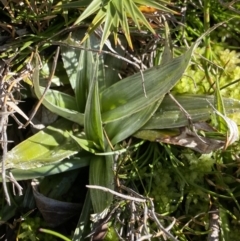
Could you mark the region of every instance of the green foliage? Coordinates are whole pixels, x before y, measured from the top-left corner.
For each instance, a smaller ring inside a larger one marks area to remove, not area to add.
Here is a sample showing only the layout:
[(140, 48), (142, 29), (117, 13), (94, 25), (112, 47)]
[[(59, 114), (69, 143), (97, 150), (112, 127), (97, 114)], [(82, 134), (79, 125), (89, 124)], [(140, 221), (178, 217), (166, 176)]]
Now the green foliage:
[(103, 241), (118, 241), (119, 239), (114, 228), (113, 227), (109, 225), (111, 227), (109, 227), (107, 232), (106, 237), (104, 237)]
[(219, 82), (222, 96), (232, 98), (239, 99), (239, 91), (240, 83), (239, 79), (240, 75), (240, 69), (239, 65), (240, 61), (239, 58), (239, 54), (235, 51), (230, 51), (219, 46), (212, 49), (213, 54), (214, 53), (210, 68), (209, 69), (209, 74), (213, 84), (209, 83), (205, 76), (203, 69), (201, 69), (201, 61), (204, 61), (201, 57), (206, 49), (202, 48), (197, 48), (196, 52), (194, 64), (189, 67), (185, 73), (184, 76), (174, 88), (173, 91), (176, 93), (187, 94), (209, 94), (213, 92), (213, 85), (219, 78)]
[[(234, 50), (225, 49), (219, 46), (215, 46), (212, 50), (213, 55), (212, 60), (209, 67), (208, 74), (211, 80), (211, 84), (208, 80), (204, 71), (201, 66), (202, 61), (204, 61), (201, 56), (204, 54), (205, 48), (198, 48), (196, 51), (195, 59), (194, 63), (188, 68), (183, 77), (173, 89), (173, 93), (188, 94), (210, 94), (214, 92), (216, 80), (219, 82), (220, 92), (223, 97), (231, 98), (240, 100), (240, 66), (239, 53)], [(240, 120), (239, 112), (234, 114), (228, 114), (229, 117), (233, 119), (238, 124)]]
[[(156, 208), (158, 212), (165, 215), (170, 214), (177, 210), (179, 207), (179, 205), (183, 205), (184, 198), (186, 198), (185, 202), (185, 206), (181, 207), (185, 209), (186, 214), (194, 214), (196, 207), (200, 211), (204, 211), (208, 206), (208, 202), (207, 193), (206, 193), (200, 189), (195, 188), (196, 185), (205, 186), (203, 180), (204, 176), (211, 173), (213, 165), (216, 161), (210, 155), (206, 155), (196, 156), (195, 153), (188, 150), (184, 151), (177, 157), (173, 154), (174, 150), (172, 147), (169, 151), (171, 151), (171, 156), (166, 156), (155, 162), (152, 167), (153, 171), (152, 177), (151, 191), (149, 195), (151, 197), (153, 197), (156, 204)], [(166, 146), (165, 148), (170, 148)], [(198, 204), (201, 203), (201, 206)]]
[(29, 217), (26, 217), (21, 223), (19, 229), (18, 234), (17, 236), (18, 240), (35, 241), (43, 241), (47, 240), (52, 241), (56, 241), (60, 239), (58, 239), (52, 235), (47, 234), (39, 232), (39, 228), (45, 225), (41, 217), (34, 217), (33, 218)]
[[(186, 17), (184, 23), (186, 27), (183, 33), (185, 37), (188, 41), (193, 41), (206, 30), (204, 25), (206, 9), (204, 7), (205, 3), (208, 6), (210, 15), (211, 25), (222, 22), (226, 22), (224, 26), (217, 31), (211, 34), (211, 39), (216, 43), (224, 46), (225, 48), (227, 45), (237, 49), (238, 44), (240, 40), (237, 32), (239, 32), (239, 16), (240, 6), (238, 2), (226, 3), (221, 1), (209, 0), (206, 1), (193, 3), (191, 1), (184, 3), (184, 7), (186, 7)], [(173, 1), (181, 7), (183, 7), (183, 1)]]
[(152, 178), (152, 190), (149, 195), (149, 196), (154, 198), (155, 206), (157, 212), (161, 214), (169, 214), (176, 210), (176, 205), (178, 201), (181, 197), (181, 194), (178, 189), (176, 185), (176, 180), (172, 180), (172, 177), (175, 173), (174, 169), (168, 167), (163, 167), (162, 163), (158, 162), (160, 163), (156, 163), (153, 167), (155, 171), (154, 172)]
[[(237, 184), (239, 180), (238, 153), (238, 143), (225, 150), (200, 155), (192, 151), (182, 148), (135, 140), (132, 136), (140, 130), (159, 134), (158, 129), (170, 129), (162, 134), (166, 136), (172, 133), (171, 128), (181, 128), (189, 125), (187, 118), (179, 108), (166, 94), (171, 90), (176, 94), (184, 94), (176, 98), (188, 112), (194, 121), (208, 121), (213, 110), (208, 106), (206, 99), (213, 103), (213, 98), (204, 94), (213, 95), (218, 80), (221, 96), (239, 99), (240, 62), (238, 53), (232, 49), (239, 45), (239, 14), (233, 11), (239, 9), (239, 3), (227, 6), (223, 1), (205, 0), (201, 6), (201, 1), (184, 1), (187, 8), (184, 25), (185, 29), (173, 27), (178, 21), (182, 21), (175, 11), (168, 9), (174, 7), (167, 1), (148, 1), (136, 0), (84, 1), (41, 1), (32, 1), (17, 5), (13, 2), (2, 1), (0, 8), (10, 21), (10, 28), (4, 26), (8, 29), (28, 28), (31, 32), (15, 37), (13, 31), (10, 36), (16, 39), (9, 45), (4, 43), (0, 57), (9, 58), (16, 54), (15, 59), (10, 67), (19, 71), (29, 62), (31, 54), (35, 62), (33, 72), (33, 86), (36, 97), (40, 99), (45, 89), (38, 83), (49, 75), (48, 68), (54, 48), (52, 44), (61, 46), (61, 60), (59, 59), (57, 75), (59, 84), (64, 83), (64, 89), (56, 88), (48, 90), (42, 102), (49, 110), (64, 118), (17, 145), (7, 154), (6, 169), (11, 171), (16, 180), (25, 180), (60, 173), (90, 165), (89, 182), (93, 185), (98, 185), (113, 189), (118, 182), (154, 199), (156, 211), (165, 217), (158, 216), (162, 223), (169, 224), (168, 217), (173, 216), (178, 220), (171, 231), (182, 240), (199, 240), (200, 235), (207, 236), (210, 220), (208, 215), (209, 207), (213, 203), (220, 208), (222, 240), (236, 240), (238, 236), (240, 206), (238, 202), (240, 190)], [(90, 190), (86, 196), (83, 210), (74, 234), (73, 240), (81, 240), (90, 233), (89, 214), (95, 212), (101, 212), (115, 204), (112, 194), (94, 190)], [(44, 224), (42, 219), (26, 217), (19, 227), (18, 240), (55, 240), (54, 236), (37, 232), (38, 228)], [(69, 185), (64, 178), (52, 176), (52, 179), (43, 179), (42, 184), (50, 190), (58, 184), (63, 186), (54, 191), (64, 191)], [(233, 116), (238, 123), (239, 101), (235, 100), (223, 99), (227, 114), (234, 111)], [(224, 26), (213, 32), (210, 37), (206, 37), (210, 26), (206, 16), (210, 11), (212, 24), (226, 21)], [(144, 71), (131, 75), (131, 64), (141, 67), (152, 66)], [(130, 49), (135, 49), (127, 56), (131, 61), (125, 62), (124, 57), (128, 50), (120, 34), (125, 36)], [(8, 218), (13, 217), (17, 208), (23, 208), (17, 203), (10, 213), (1, 201)], [(112, 225), (105, 239), (113, 240), (118, 239)], [(187, 51), (177, 50), (184, 46), (182, 39), (195, 43)], [(146, 223), (148, 230), (160, 233), (155, 224), (151, 221)], [(118, 217), (129, 214), (127, 205), (116, 210), (121, 212)], [(159, 12), (147, 14), (142, 9), (147, 6)], [(79, 27), (78, 34), (72, 29), (86, 24), (89, 30)], [(164, 44), (160, 43), (160, 32), (165, 32)], [(172, 54), (178, 51), (182, 55), (172, 59)], [(204, 47), (196, 48), (204, 37)], [(41, 73), (41, 60), (47, 73)], [(145, 138), (138, 136), (140, 138), (155, 141), (158, 137)], [(175, 6), (181, 6), (182, 1), (174, 1)], [(117, 43), (122, 43), (116, 48), (111, 46)], [(6, 82), (13, 73), (8, 73)], [(133, 30), (138, 37), (132, 37)], [(80, 191), (78, 184), (74, 190)], [(67, 37), (63, 34), (72, 31)], [(68, 85), (72, 90), (67, 93)], [(3, 29), (3, 35), (9, 32)], [(153, 66), (153, 62), (162, 64)], [(165, 19), (169, 22), (162, 25)], [(174, 38), (171, 44), (170, 35)], [(23, 79), (29, 84), (29, 79)], [(138, 205), (138, 211), (143, 207)], [(164, 25), (165, 31), (160, 30)], [(28, 199), (26, 194), (23, 199)], [(188, 67), (190, 60), (192, 65)], [(119, 82), (120, 76), (124, 76)], [(25, 204), (25, 208), (31, 207)]]
[[(95, 0), (90, 3), (90, 5), (88, 1), (77, 1), (70, 3), (63, 4), (63, 8), (75, 8), (77, 7), (82, 8), (86, 8), (78, 19), (73, 23), (76, 25), (80, 23), (90, 16), (96, 15), (92, 21), (87, 32), (87, 34), (82, 41), (86, 40), (94, 31), (98, 30), (98, 33), (101, 39), (100, 48), (101, 50), (104, 44), (109, 37), (113, 32), (115, 41), (115, 45), (117, 45), (118, 34), (119, 28), (123, 32), (131, 49), (133, 49), (129, 26), (130, 26), (130, 22), (128, 19), (129, 16), (140, 31), (142, 27), (155, 34), (155, 31), (139, 8), (141, 4), (155, 8), (162, 11), (169, 12), (175, 12), (165, 6), (169, 3), (166, 1), (162, 1), (164, 4), (147, 0), (120, 0), (107, 1)], [(102, 31), (99, 26), (104, 23), (104, 27)]]
[[(129, 152), (125, 158), (119, 160), (119, 177), (124, 180), (125, 185), (134, 185), (139, 190), (144, 190), (145, 194), (154, 199), (155, 206), (155, 210), (159, 213), (163, 215), (160, 219), (163, 223), (168, 223), (164, 217), (174, 216), (177, 220), (179, 217), (179, 222), (173, 230), (179, 236), (185, 237), (185, 240), (195, 240), (204, 239), (207, 237), (210, 219), (208, 213), (212, 200), (218, 200), (219, 206), (227, 207), (229, 213), (225, 215), (228, 222), (233, 222), (234, 226), (230, 225), (227, 231), (228, 236), (232, 236), (237, 235), (238, 206), (237, 202), (233, 201), (239, 197), (239, 191), (236, 185), (236, 179), (239, 174), (233, 172), (238, 168), (234, 158), (238, 145), (234, 145), (230, 150), (221, 153), (197, 154), (189, 150), (185, 150), (155, 143), (146, 143), (138, 152)], [(151, 229), (157, 228), (150, 225)], [(128, 175), (122, 175), (122, 173), (128, 173)], [(235, 230), (232, 234), (230, 230)]]

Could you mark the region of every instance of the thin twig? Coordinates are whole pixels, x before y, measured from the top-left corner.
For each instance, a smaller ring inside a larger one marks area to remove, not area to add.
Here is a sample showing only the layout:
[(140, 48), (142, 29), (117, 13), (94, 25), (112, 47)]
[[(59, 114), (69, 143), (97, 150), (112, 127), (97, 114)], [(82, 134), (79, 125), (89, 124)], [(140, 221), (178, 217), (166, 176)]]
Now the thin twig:
[(4, 80), (5, 76), (8, 74), (9, 70), (9, 65), (12, 60), (17, 54), (12, 58), (11, 58), (6, 61), (4, 61), (5, 65), (5, 66), (0, 72), (1, 72), (0, 81), (0, 104), (1, 112), (5, 114), (1, 115), (0, 122), (1, 139), (2, 147), (2, 151), (3, 149), (1, 160), (2, 164), (1, 166), (2, 168), (1, 173), (4, 193), (6, 201), (9, 206), (11, 205), (11, 202), (6, 182), (6, 170), (5, 166), (6, 158), (8, 150), (8, 145), (7, 147), (8, 141), (7, 134), (8, 116), (13, 113), (9, 111), (8, 112), (7, 106), (5, 100), (9, 97), (10, 93), (11, 92), (6, 92), (7, 81)]
[(146, 199), (135, 198), (135, 197), (125, 195), (112, 190), (108, 188), (95, 185), (86, 185), (87, 188), (96, 189), (101, 190), (105, 192), (108, 192), (122, 198), (127, 200), (139, 202), (143, 203), (146, 202)]
[(159, 221), (155, 214), (155, 210), (153, 202), (149, 197), (148, 201), (149, 200), (151, 205), (152, 217), (158, 226), (159, 229), (163, 231), (164, 234), (168, 236), (171, 240), (176, 241), (178, 241), (178, 239), (177, 239), (169, 232), (165, 229)]
[(76, 45), (63, 42), (59, 41), (51, 41), (52, 46), (53, 45), (57, 45), (67, 47), (71, 47), (77, 49), (88, 51), (99, 53), (99, 52), (110, 55), (114, 57), (122, 60), (127, 62), (127, 63), (131, 64), (135, 66), (139, 69), (140, 69), (140, 66), (134, 62), (133, 62), (130, 60), (126, 58), (121, 56), (118, 54), (113, 53), (109, 51), (103, 50), (100, 51), (99, 49), (86, 48), (80, 45)]
[(190, 126), (193, 125), (192, 119), (190, 115), (183, 107), (176, 99), (170, 92), (168, 94), (169, 96), (179, 108), (184, 114), (186, 117)]
[(41, 104), (43, 100), (44, 99), (47, 92), (51, 85), (51, 82), (55, 72), (57, 64), (57, 62), (60, 50), (60, 48), (58, 45), (57, 49), (53, 62), (53, 63), (50, 75), (49, 76), (47, 86), (46, 86), (44, 91), (42, 95), (34, 109), (25, 125), (24, 124), (23, 128), (27, 128), (26, 127), (31, 121), (35, 115)]
[[(142, 69), (145, 70), (143, 69), (147, 69), (147, 66), (144, 65), (141, 60), (140, 60), (128, 52), (126, 48), (125, 50), (125, 48), (121, 43), (120, 39), (118, 39), (118, 43), (121, 48), (126, 54), (127, 55), (136, 62), (141, 65), (142, 65)], [(140, 69), (139, 67), (138, 69)]]
[(150, 238), (154, 235), (149, 234), (147, 235), (140, 237), (142, 238), (137, 239), (137, 241), (150, 240)]
[[(172, 223), (167, 227), (164, 229), (167, 231), (171, 230), (172, 228), (175, 224), (176, 223), (176, 219), (173, 219)], [(153, 236), (156, 237), (161, 236), (163, 233), (163, 231), (161, 231), (156, 234)]]
[[(144, 76), (142, 70), (146, 70), (147, 68), (148, 67), (144, 65), (142, 61), (135, 57), (127, 51), (121, 43), (120, 39), (118, 39), (118, 43), (122, 50), (131, 58), (136, 62), (141, 65), (136, 67), (139, 69), (142, 79), (142, 86), (145, 97), (147, 98), (146, 89), (145, 90), (144, 80)], [(119, 54), (116, 56), (120, 56)], [(125, 61), (125, 58), (124, 59)]]
[(134, 234), (136, 219), (136, 207), (134, 201), (130, 202), (129, 204), (131, 212), (131, 215), (129, 224), (131, 239), (134, 240)]
[(208, 235), (207, 241), (218, 241), (219, 239), (220, 226), (219, 223), (220, 220), (218, 207), (217, 209), (216, 206), (213, 206), (211, 209), (211, 211), (213, 212), (209, 213), (209, 218), (210, 220), (209, 225), (210, 233)]
[(207, 142), (202, 139), (204, 138), (201, 138), (198, 134), (194, 125), (192, 119), (190, 115), (184, 108), (176, 99), (169, 91), (168, 94), (169, 96), (179, 108), (186, 117), (188, 121), (188, 124), (191, 130), (195, 135), (202, 143), (206, 143)]
[[(15, 187), (19, 190), (18, 191), (19, 196), (23, 195), (22, 189), (23, 191), (23, 189), (20, 185), (16, 180), (11, 172), (9, 172), (9, 176), (6, 176), (12, 183), (14, 186)], [(14, 191), (14, 192), (15, 195), (15, 191)], [(14, 189), (13, 189), (14, 190), (16, 190)]]
[[(191, 218), (180, 230), (180, 232), (183, 232), (183, 230), (188, 228), (189, 224), (195, 220), (197, 218), (201, 216), (205, 216), (207, 214), (204, 212), (202, 213), (200, 213)], [(209, 213), (213, 213), (213, 211), (209, 211), (208, 213), (211, 214)]]
[(120, 188), (138, 197), (143, 199), (147, 199), (142, 195), (141, 195), (135, 191), (123, 185), (121, 185)]
[(225, 8), (227, 8), (232, 11), (238, 14), (240, 14), (240, 11), (237, 10), (233, 7), (231, 6), (234, 4), (240, 1), (238, 0), (234, 0), (230, 2), (225, 2), (221, 0), (219, 0), (219, 3)]

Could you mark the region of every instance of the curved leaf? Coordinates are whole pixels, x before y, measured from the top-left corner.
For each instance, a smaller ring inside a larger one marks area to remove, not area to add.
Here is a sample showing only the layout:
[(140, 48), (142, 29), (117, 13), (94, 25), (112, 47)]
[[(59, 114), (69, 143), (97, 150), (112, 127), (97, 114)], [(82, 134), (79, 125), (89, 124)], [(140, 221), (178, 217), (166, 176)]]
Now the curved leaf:
[[(108, 38), (111, 32), (114, 32), (115, 40), (116, 40), (118, 33), (120, 27), (121, 27), (128, 42), (129, 46), (133, 49), (133, 47), (130, 35), (129, 28), (128, 18), (131, 18), (136, 25), (137, 25), (139, 29), (143, 26), (151, 32), (155, 34), (155, 32), (139, 8), (139, 4), (150, 6), (159, 10), (168, 12), (177, 13), (165, 7), (169, 2), (161, 1), (164, 5), (160, 3), (153, 3), (153, 1), (148, 0), (144, 1), (136, 0), (113, 0), (109, 1), (93, 0), (92, 2), (87, 4), (87, 1), (78, 1), (71, 3), (62, 4), (62, 8), (77, 7), (86, 7), (86, 8), (78, 19), (73, 23), (76, 25), (95, 13), (96, 15), (91, 24), (86, 35), (82, 41), (86, 40), (89, 36), (100, 24), (105, 23), (103, 34), (101, 38), (101, 43), (100, 48), (101, 50), (105, 42)], [(118, 19), (120, 21), (115, 21)]]
[(90, 88), (88, 96), (85, 110), (84, 123), (84, 128), (86, 135), (87, 139), (88, 139), (94, 142), (101, 147), (102, 150), (104, 150), (104, 139), (102, 126), (101, 115), (99, 96), (98, 85), (98, 57), (97, 60), (95, 64), (95, 68), (91, 82)]
[[(173, 101), (169, 96), (166, 96), (158, 109), (147, 123), (147, 124), (142, 127), (142, 129), (165, 129), (181, 127), (189, 125), (188, 120), (185, 115)], [(188, 113), (190, 115), (193, 122), (205, 121), (210, 119), (212, 114), (214, 113), (214, 109), (210, 105), (209, 103), (214, 104), (214, 96), (196, 95), (180, 95), (175, 97), (176, 99)], [(225, 109), (227, 114), (238, 113), (240, 112), (240, 101), (232, 99), (223, 98)]]
[[(102, 118), (104, 123), (111, 122), (125, 117), (133, 114), (139, 111), (149, 105), (163, 98), (165, 94), (169, 92), (172, 88), (182, 76), (189, 63), (193, 48), (180, 57), (173, 59), (170, 63), (151, 68), (143, 72), (144, 78), (144, 83), (142, 81), (142, 77), (140, 73), (128, 77), (121, 81), (120, 81), (103, 91), (101, 100), (102, 112)], [(147, 97), (145, 97), (142, 86), (144, 84), (146, 90)]]
[[(220, 25), (216, 25), (204, 34), (192, 45), (190, 49), (181, 56), (172, 60), (172, 61), (165, 64), (151, 68), (143, 72), (144, 82), (143, 81), (141, 73), (138, 73), (132, 76), (130, 76), (121, 81), (120, 81), (106, 89), (101, 96), (102, 118), (103, 123), (107, 123), (121, 119), (131, 115), (141, 110), (163, 98), (172, 88), (183, 75), (189, 63), (194, 50), (199, 44), (204, 37)], [(145, 89), (147, 97), (144, 95), (143, 84)]]
[[(93, 14), (98, 10), (101, 8), (102, 0), (93, 0), (89, 5), (89, 1), (88, 0), (88, 5), (87, 7), (81, 15), (75, 22), (74, 24), (76, 25), (78, 24), (85, 19)], [(83, 3), (82, 5), (81, 5), (81, 1), (77, 1), (79, 2), (75, 2), (75, 4), (79, 4), (78, 7), (85, 6), (87, 5)], [(65, 4), (64, 3), (63, 8), (67, 6), (70, 6), (69, 3), (67, 4)]]
[(151, 117), (158, 107), (161, 101), (161, 100), (148, 106), (144, 109), (134, 114), (123, 119), (118, 120), (113, 122), (111, 122), (105, 125), (105, 129), (109, 139), (111, 140), (112, 145), (114, 145), (127, 138), (140, 129)]
[[(77, 69), (76, 84), (75, 92), (76, 96), (75, 96), (79, 111), (83, 113), (84, 113), (85, 109), (85, 105), (86, 105), (89, 88), (91, 81), (94, 69), (94, 65), (93, 54), (91, 51), (86, 51), (82, 50), (80, 54), (79, 61)], [(89, 40), (84, 43), (85, 48), (90, 48), (90, 42)]]
[[(55, 90), (49, 89), (46, 94), (45, 97), (46, 100), (52, 103), (52, 104), (64, 109), (68, 109), (76, 111), (78, 110), (76, 101), (74, 97), (59, 91)], [(42, 94), (45, 88), (44, 87), (40, 87), (41, 92)]]
[[(43, 177), (61, 173), (68, 171), (74, 170), (83, 167), (88, 166), (90, 161), (90, 156), (74, 157), (76, 156), (74, 156), (60, 162), (35, 168), (27, 169), (11, 169), (11, 172), (16, 180), (18, 181), (23, 180), (29, 180), (31, 179)], [(0, 181), (2, 181), (1, 177), (0, 176)]]
[[(90, 176), (89, 181), (90, 185), (97, 185), (109, 188), (110, 189), (114, 189), (114, 183), (112, 166), (113, 160), (113, 156), (95, 156), (91, 159), (90, 166)], [(99, 213), (101, 212), (112, 203), (112, 194), (104, 192), (100, 190), (96, 190), (90, 189), (90, 193), (93, 207), (95, 213)]]
[(48, 127), (22, 142), (7, 153), (6, 162), (6, 169), (12, 168), (19, 169), (28, 169), (37, 168), (59, 162), (66, 158), (78, 153), (81, 149), (77, 143), (72, 139), (70, 135), (72, 132), (72, 123), (64, 119), (60, 119), (53, 125)]
[[(67, 119), (77, 123), (82, 126), (83, 126), (84, 119), (84, 115), (83, 114), (73, 110), (62, 107), (59, 106), (55, 104), (56, 102), (56, 100), (59, 104), (59, 102), (60, 101), (54, 99), (54, 102), (50, 102), (52, 101), (48, 99), (49, 95), (47, 94), (43, 100), (42, 103), (45, 107), (54, 113), (59, 115)], [(33, 77), (34, 91), (37, 97), (40, 99), (42, 95), (42, 93), (41, 89), (39, 85), (39, 63), (37, 55), (36, 58), (36, 66), (33, 73)]]

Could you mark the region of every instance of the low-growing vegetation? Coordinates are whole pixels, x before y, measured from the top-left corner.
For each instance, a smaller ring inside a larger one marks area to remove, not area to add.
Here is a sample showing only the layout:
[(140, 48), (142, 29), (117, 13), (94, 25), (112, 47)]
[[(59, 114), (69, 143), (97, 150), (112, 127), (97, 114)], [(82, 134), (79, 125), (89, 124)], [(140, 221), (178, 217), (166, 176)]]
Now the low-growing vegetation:
[(205, 0), (201, 1), (116, 0), (68, 1), (49, 0), (39, 1), (20, 1), (9, 0), (0, 2), (0, 62), (1, 120), (0, 124), (1, 142), (1, 185), (0, 213), (1, 221), (0, 236), (5, 240), (103, 240), (107, 241), (126, 240), (145, 240), (218, 241), (238, 240), (240, 234), (239, 223), (240, 214), (239, 195), (239, 184), (240, 62), (239, 55), (240, 3), (236, 1)]

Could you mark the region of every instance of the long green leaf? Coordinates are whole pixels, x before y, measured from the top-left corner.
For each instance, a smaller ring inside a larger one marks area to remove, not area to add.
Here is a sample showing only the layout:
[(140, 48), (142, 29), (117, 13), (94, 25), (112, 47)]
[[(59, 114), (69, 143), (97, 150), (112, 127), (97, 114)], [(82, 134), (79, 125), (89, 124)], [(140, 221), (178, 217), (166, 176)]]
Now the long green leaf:
[[(65, 69), (69, 79), (69, 81), (73, 90), (75, 90), (76, 86), (78, 70), (79, 60), (81, 51), (82, 50), (78, 49), (65, 46), (61, 46), (61, 55), (63, 63), (63, 65)], [(84, 35), (85, 30), (83, 29), (78, 30), (80, 31), (76, 31), (72, 33), (71, 37), (69, 36), (62, 42), (64, 43), (68, 44), (66, 45), (75, 44), (76, 46), (77, 41), (83, 37)]]
[[(73, 90), (75, 91), (76, 95), (76, 101), (79, 108), (80, 108), (80, 112), (84, 112), (85, 108), (86, 101), (86, 97), (89, 89), (89, 84), (94, 67), (93, 66), (93, 58), (99, 53), (94, 53), (93, 51), (88, 49), (93, 49), (98, 50), (100, 43), (100, 38), (96, 34), (92, 34), (89, 39), (89, 41), (80, 46), (79, 39), (83, 38), (85, 34), (86, 28), (85, 28), (72, 32), (69, 37), (62, 42), (66, 45), (61, 47), (61, 54), (63, 62), (64, 67), (66, 71)], [(105, 85), (104, 80), (105, 82), (103, 67), (99, 67), (99, 74), (98, 79), (100, 87)], [(100, 65), (103, 65), (103, 61), (100, 57)], [(82, 93), (84, 97), (80, 97)], [(75, 48), (71, 47), (75, 45)]]
[(102, 126), (101, 115), (98, 86), (98, 57), (97, 60), (95, 64), (95, 68), (93, 76), (90, 87), (85, 110), (84, 123), (84, 128), (86, 135), (86, 137), (90, 140), (91, 140), (97, 144), (104, 150), (104, 139)]
[(114, 145), (127, 138), (140, 129), (151, 117), (158, 107), (161, 101), (161, 100), (157, 102), (150, 105), (138, 112), (134, 114), (123, 119), (118, 120), (113, 122), (111, 122), (105, 125), (105, 129), (109, 139), (111, 140), (112, 145)]
[(126, 78), (110, 87), (103, 92), (101, 101), (102, 105), (102, 118), (104, 123), (111, 122), (125, 117), (133, 114), (139, 111), (152, 103), (156, 102), (164, 96), (177, 82), (180, 79), (189, 63), (193, 49), (182, 56), (165, 65), (162, 65), (155, 67), (149, 69), (144, 72), (144, 84), (147, 96), (147, 99), (143, 93), (142, 82), (142, 78), (140, 72), (134, 75)]
[(125, 34), (126, 39), (131, 49), (133, 49), (133, 46), (130, 34), (129, 25), (126, 11), (125, 10), (123, 5), (122, 8), (122, 18), (119, 17), (119, 23), (120, 23)]
[[(107, 88), (120, 80), (119, 74), (117, 74), (127, 70), (126, 69), (127, 65), (122, 60), (115, 57), (111, 55), (104, 55), (104, 62), (106, 67), (105, 70), (105, 88)], [(120, 56), (124, 56), (125, 52), (121, 47), (121, 46), (117, 45), (114, 49)], [(127, 48), (127, 43), (123, 36), (119, 36), (119, 39), (121, 39), (121, 45)], [(108, 50), (107, 47), (104, 47), (104, 49)], [(103, 88), (102, 91), (104, 90)]]
[[(50, 89), (51, 90), (48, 90), (45, 96), (45, 98), (48, 102), (52, 103), (52, 104), (64, 109), (68, 109), (76, 111), (78, 110), (76, 101), (74, 97), (59, 91)], [(41, 87), (40, 88), (41, 93), (43, 93), (45, 88)]]
[[(84, 38), (81, 41), (82, 44), (86, 39), (90, 37), (94, 31), (96, 31), (99, 26), (104, 22), (106, 15), (106, 14), (105, 10), (100, 9), (95, 17), (92, 21), (92, 23), (89, 27), (87, 33), (86, 33)], [(100, 44), (100, 48), (101, 50), (103, 46), (103, 42), (101, 46)]]
[[(41, 167), (33, 168), (25, 170), (26, 169), (11, 169), (11, 172), (16, 180), (18, 181), (23, 180), (30, 180), (36, 178), (44, 177), (53, 175), (73, 170), (84, 167), (89, 165), (90, 161), (90, 156), (74, 157), (76, 156), (68, 158), (67, 159), (57, 163), (49, 165), (45, 165)], [(0, 176), (0, 181), (2, 181), (1, 177)]]
[(79, 220), (73, 236), (72, 241), (77, 241), (84, 240), (88, 233), (90, 233), (90, 221), (89, 217), (91, 213), (92, 206), (90, 196), (90, 191), (88, 191), (86, 195), (84, 203), (81, 214), (79, 218)]
[[(141, 73), (136, 74), (128, 77), (123, 80), (118, 82), (105, 90), (101, 96), (102, 117), (103, 123), (107, 123), (121, 119), (131, 115), (141, 110), (163, 98), (172, 88), (182, 76), (189, 63), (194, 50), (199, 44), (204, 36), (206, 35), (214, 29), (220, 25), (216, 25), (211, 29), (200, 37), (192, 46), (186, 53), (179, 57), (174, 59), (170, 62), (151, 68), (147, 70), (143, 73), (144, 77), (144, 84), (143, 82)], [(142, 85), (144, 85), (147, 96), (147, 98), (144, 94)]]
[[(221, 114), (225, 116), (226, 114), (223, 98), (221, 95), (219, 83), (218, 77), (216, 80), (215, 98), (215, 107)], [(223, 117), (217, 114), (216, 113), (215, 117), (217, 121), (217, 127), (219, 131), (223, 133), (227, 133), (228, 129), (227, 123), (226, 122)]]
[(85, 135), (82, 133), (79, 135), (80, 134), (76, 135), (72, 135), (70, 136), (74, 139), (73, 140), (77, 142), (79, 146), (88, 152), (94, 154), (98, 152), (95, 150), (101, 150), (101, 147), (94, 142), (90, 140), (87, 140)]
[[(188, 125), (188, 120), (186, 116), (173, 101), (169, 96), (165, 96), (165, 97), (158, 109), (147, 123), (141, 129), (168, 129), (172, 128), (181, 127)], [(176, 99), (188, 113), (190, 115), (193, 122), (204, 121), (209, 120), (214, 112), (213, 108), (210, 106), (209, 102), (214, 106), (214, 96), (196, 95), (180, 95), (175, 97)], [(229, 114), (240, 113), (240, 101), (232, 99), (224, 98), (223, 100), (224, 102), (226, 113)]]
[[(101, 147), (100, 151), (104, 152), (105, 150), (104, 138), (101, 117), (100, 103), (99, 99), (98, 82), (98, 57), (96, 60), (94, 73), (92, 78), (89, 92), (88, 96), (85, 110), (84, 127), (87, 138), (95, 143)], [(92, 185), (98, 185), (113, 189), (113, 176), (112, 165), (113, 161), (111, 156), (101, 157), (93, 156), (90, 162), (90, 167), (89, 180)], [(112, 194), (106, 193), (94, 190), (90, 190), (91, 199), (93, 204), (94, 212), (102, 212), (112, 201)]]
[(11, 168), (28, 170), (26, 169), (38, 168), (55, 163), (58, 163), (64, 159), (69, 157), (78, 153), (81, 149), (77, 143), (71, 138), (70, 133), (72, 133), (72, 123), (64, 119), (60, 119), (52, 126), (48, 126), (48, 127), (22, 142), (7, 153), (5, 168), (7, 169)]
[[(90, 164), (90, 177), (89, 181), (90, 185), (97, 185), (109, 188), (110, 189), (114, 189), (113, 182), (114, 184), (113, 176), (113, 172), (112, 168), (113, 158), (112, 156), (95, 156), (91, 159)], [(104, 192), (103, 191), (90, 189), (91, 198), (94, 210), (95, 213), (99, 213), (101, 212), (112, 203), (112, 194)]]
[[(59, 100), (55, 100), (54, 102), (50, 102), (52, 101), (47, 99), (49, 95), (43, 99), (42, 103), (45, 107), (54, 113), (59, 115), (67, 119), (77, 123), (82, 126), (83, 126), (84, 120), (84, 116), (83, 114), (73, 110), (61, 107), (60, 107), (54, 103)], [(36, 58), (36, 66), (34, 70), (33, 77), (34, 91), (37, 97), (40, 99), (42, 95), (42, 93), (41, 89), (39, 85), (39, 61), (37, 55)]]
[[(85, 109), (85, 105), (86, 105), (89, 88), (90, 82), (92, 78), (94, 68), (94, 64), (93, 55), (91, 51), (86, 51), (82, 50), (80, 55), (79, 62), (77, 70), (76, 87), (75, 91), (78, 108), (80, 112), (84, 113)], [(91, 47), (89, 38), (84, 44), (84, 47), (89, 48)]]
[[(75, 22), (74, 24), (76, 25), (78, 24), (85, 19), (101, 8), (102, 0), (93, 0), (87, 7), (82, 14)], [(67, 5), (68, 4), (64, 5), (67, 6)]]
[[(108, 38), (111, 32), (112, 27), (116, 27), (118, 26), (113, 26), (113, 20), (116, 16), (116, 9), (115, 9), (113, 4), (110, 1), (109, 5), (107, 5), (105, 21), (103, 32), (101, 38), (101, 42), (100, 46), (102, 46), (103, 46), (106, 41)], [(103, 47), (101, 47), (99, 47), (101, 48)]]
[(155, 33), (155, 31), (151, 26), (143, 14), (138, 8), (134, 2), (135, 1), (123, 0), (124, 4), (124, 6), (126, 10), (131, 17), (137, 26), (139, 30), (140, 29), (141, 29), (140, 25), (142, 25), (146, 26), (148, 30), (150, 30), (154, 35)]
[[(133, 48), (131, 39), (129, 29), (128, 17), (132, 18), (134, 22), (140, 30), (141, 25), (145, 26), (149, 30), (153, 33), (155, 33), (154, 29), (153, 29), (140, 10), (139, 10), (137, 5), (138, 1), (132, 0), (114, 0), (108, 1), (94, 0), (88, 4), (86, 8), (78, 19), (73, 23), (76, 25), (95, 13), (96, 15), (91, 24), (88, 30), (86, 35), (82, 41), (85, 41), (90, 35), (100, 24), (105, 23), (103, 34), (101, 38), (101, 43), (100, 48), (101, 50), (105, 42), (108, 38), (111, 32), (113, 31), (115, 36), (115, 41), (118, 34), (117, 33), (119, 29), (119, 23), (122, 29), (130, 47)], [(77, 6), (82, 7), (86, 6), (86, 2), (81, 3), (81, 1), (73, 3), (63, 4), (63, 8), (75, 7)], [(160, 4), (154, 4), (154, 6), (168, 12), (172, 11)], [(122, 11), (119, 11), (120, 4)], [(115, 21), (118, 17), (119, 21)]]

